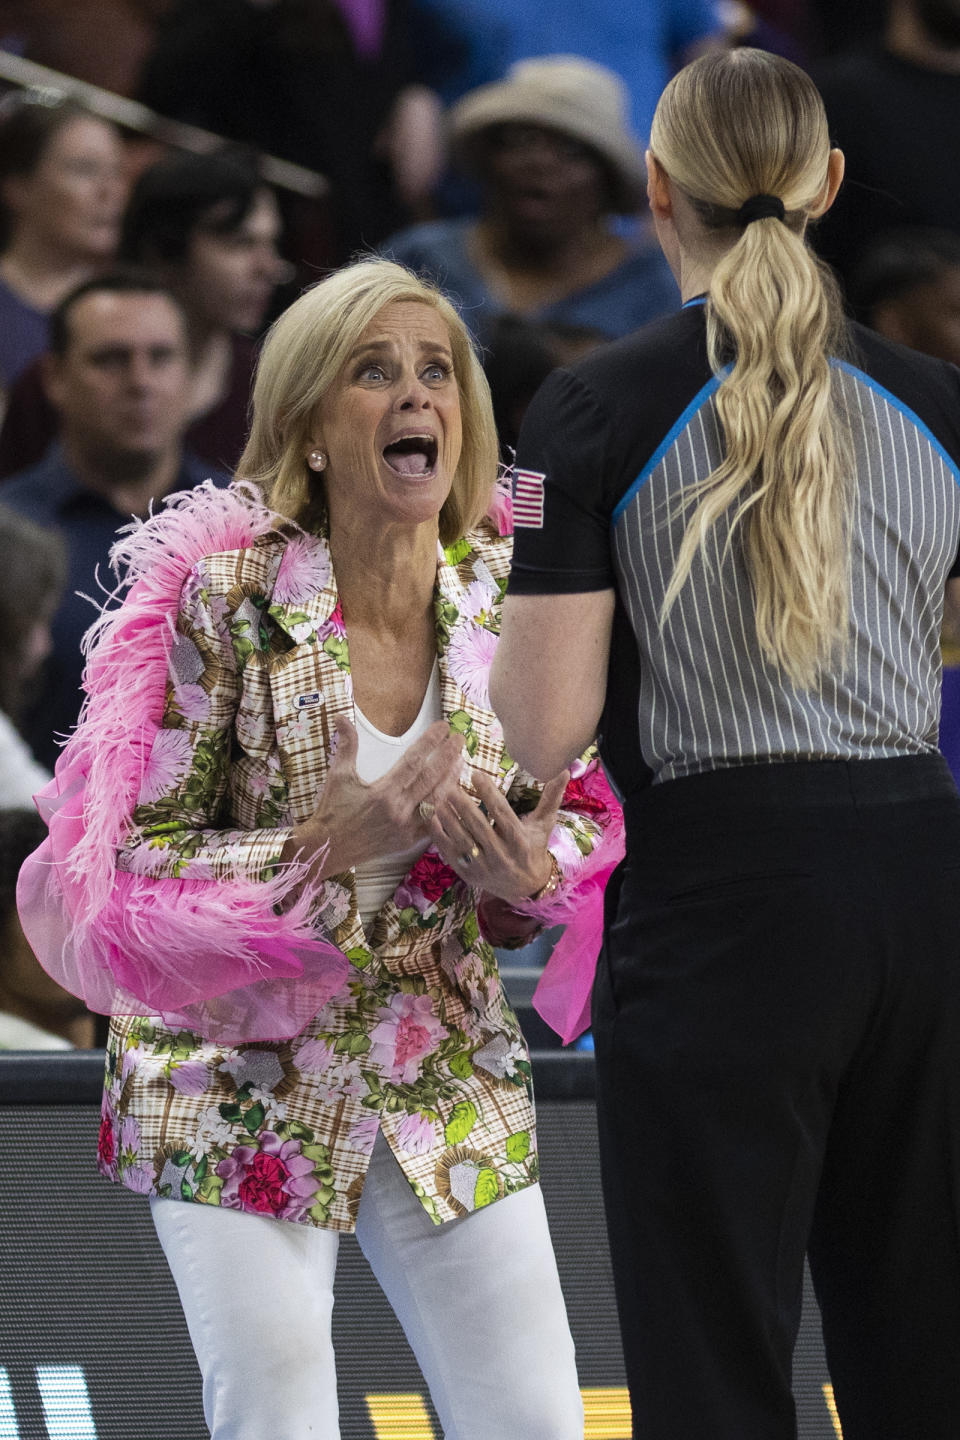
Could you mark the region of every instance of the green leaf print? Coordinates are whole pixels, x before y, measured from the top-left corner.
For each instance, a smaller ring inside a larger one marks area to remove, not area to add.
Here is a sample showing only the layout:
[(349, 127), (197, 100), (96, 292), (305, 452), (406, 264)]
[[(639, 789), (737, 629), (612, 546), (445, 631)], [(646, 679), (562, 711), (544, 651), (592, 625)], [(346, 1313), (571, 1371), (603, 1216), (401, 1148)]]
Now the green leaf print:
[(520, 1163), (526, 1158), (530, 1150), (531, 1138), (528, 1131), (521, 1131), (511, 1134), (506, 1140), (506, 1153), (508, 1160), (514, 1163)]
[(462, 1142), (473, 1128), (477, 1120), (477, 1109), (471, 1101), (459, 1101), (453, 1108), (444, 1130), (445, 1141), (449, 1145), (454, 1145)]
[(339, 669), (346, 671), (350, 670), (347, 640), (332, 634), (323, 643), (323, 651), (332, 657)]
[(229, 1123), (235, 1123), (240, 1121), (242, 1117), (241, 1107), (238, 1104), (229, 1102), (219, 1104), (218, 1110), (222, 1118)]
[(303, 1156), (313, 1162), (315, 1166), (323, 1164), (329, 1159), (329, 1147), (322, 1144), (308, 1144), (301, 1145), (301, 1152)]
[(467, 711), (459, 710), (451, 714), (448, 721), (451, 731), (456, 734), (463, 734), (466, 751), (471, 757), (475, 756), (479, 748), (479, 738), (476, 733), (472, 718)]
[(309, 1127), (298, 1121), (295, 1120), (287, 1122), (285, 1129), (289, 1138), (298, 1139), (309, 1142), (313, 1142), (315, 1138), (315, 1132)]
[(449, 1062), (449, 1068), (452, 1074), (463, 1081), (473, 1077), (474, 1069), (470, 1057), (467, 1052), (462, 1051), (452, 1056)]
[(244, 1126), (251, 1135), (255, 1135), (259, 1130), (263, 1123), (265, 1115), (265, 1108), (261, 1101), (250, 1107), (243, 1118), (243, 1122)]
[(346, 951), (347, 959), (356, 967), (362, 969), (366, 968), (371, 964), (373, 957), (371, 951), (364, 947), (354, 947)]
[(195, 1198), (203, 1203), (214, 1205), (220, 1205), (222, 1187), (224, 1182), (222, 1178), (215, 1174), (208, 1174), (197, 1188)]
[(471, 553), (471, 543), (464, 537), (462, 537), (449, 546), (445, 547), (445, 556), (449, 565), (456, 566)]
[(480, 1209), (499, 1198), (500, 1192), (498, 1177), (492, 1169), (485, 1167), (478, 1172), (474, 1194), (475, 1209)]
[(465, 952), (471, 950), (479, 938), (479, 926), (476, 914), (471, 910), (465, 919), (460, 931), (460, 940)]

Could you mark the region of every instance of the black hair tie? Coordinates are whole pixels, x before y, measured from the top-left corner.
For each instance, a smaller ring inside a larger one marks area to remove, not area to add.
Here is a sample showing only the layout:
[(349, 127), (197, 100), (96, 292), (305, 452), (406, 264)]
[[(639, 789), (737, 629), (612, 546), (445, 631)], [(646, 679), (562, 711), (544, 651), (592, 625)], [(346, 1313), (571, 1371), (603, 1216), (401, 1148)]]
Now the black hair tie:
[(756, 220), (767, 218), (774, 218), (783, 221), (785, 214), (785, 208), (781, 199), (777, 196), (761, 193), (748, 198), (737, 212), (737, 221), (740, 226), (745, 226)]

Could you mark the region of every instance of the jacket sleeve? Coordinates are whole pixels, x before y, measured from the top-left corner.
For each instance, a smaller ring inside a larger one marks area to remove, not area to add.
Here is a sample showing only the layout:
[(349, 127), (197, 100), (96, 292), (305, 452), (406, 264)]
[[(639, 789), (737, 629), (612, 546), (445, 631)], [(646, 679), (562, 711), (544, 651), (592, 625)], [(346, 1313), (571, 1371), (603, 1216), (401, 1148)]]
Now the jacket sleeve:
[[(203, 560), (192, 568), (183, 588), (170, 653), (161, 722), (151, 739), (128, 834), (118, 851), (118, 867), (126, 872), (150, 876), (224, 881), (241, 877), (251, 881), (274, 880), (291, 826), (273, 824), (284, 785), (275, 761), (260, 763), (253, 790), (260, 793), (249, 827), (225, 827), (220, 823), (233, 777), (234, 735), (244, 668), (263, 644), (262, 616), (253, 596), (245, 597), (233, 611), (209, 588)], [(237, 758), (251, 769), (249, 759)]]
[[(478, 910), (486, 937), (499, 948), (512, 949), (528, 944), (542, 929), (568, 922), (577, 911), (584, 896), (593, 891), (598, 873), (609, 873), (623, 855), (623, 815), (606, 779), (593, 747), (574, 766), (548, 846), (556, 862), (561, 881), (552, 896), (507, 907), (500, 901), (494, 909), (481, 902)], [(521, 816), (536, 807), (543, 786), (526, 773), (519, 770), (506, 794), (509, 804)]]
[[(278, 866), (288, 830), (271, 824), (220, 828), (233, 757), (231, 741), (240, 702), (242, 665), (261, 641), (259, 611), (250, 594), (232, 611), (207, 588), (204, 555), (218, 539), (224, 551), (249, 546), (277, 520), (250, 498), (203, 488), (168, 500), (168, 509), (138, 527), (127, 547), (133, 586), (122, 606), (105, 612), (88, 639), (87, 697), (80, 721), (59, 759), (54, 779), (38, 799), (50, 834), (21, 872), (17, 895), (25, 931), (42, 964), (58, 982), (100, 1013), (150, 1015), (225, 1043), (294, 1036), (342, 985), (349, 962), (316, 925), (318, 896), (298, 864)], [(269, 777), (260, 810), (268, 805)]]

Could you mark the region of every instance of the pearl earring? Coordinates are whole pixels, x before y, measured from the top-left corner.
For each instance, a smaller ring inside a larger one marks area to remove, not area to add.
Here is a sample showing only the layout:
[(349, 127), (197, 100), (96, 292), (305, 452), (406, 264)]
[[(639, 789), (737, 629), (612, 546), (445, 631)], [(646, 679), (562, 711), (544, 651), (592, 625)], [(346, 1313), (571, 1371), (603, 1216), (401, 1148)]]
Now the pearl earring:
[(327, 461), (326, 455), (321, 450), (312, 450), (308, 457), (308, 465), (315, 471), (320, 472), (325, 468)]

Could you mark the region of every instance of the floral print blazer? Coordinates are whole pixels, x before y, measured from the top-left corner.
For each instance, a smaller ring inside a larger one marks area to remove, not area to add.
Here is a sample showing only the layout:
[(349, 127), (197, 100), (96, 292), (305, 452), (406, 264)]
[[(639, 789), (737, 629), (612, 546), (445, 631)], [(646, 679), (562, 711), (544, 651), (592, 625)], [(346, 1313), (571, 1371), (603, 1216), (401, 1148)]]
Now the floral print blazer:
[[(351, 961), (347, 982), (307, 1027), (291, 1041), (225, 1046), (140, 1016), (111, 1021), (99, 1153), (102, 1173), (137, 1192), (229, 1207), (336, 1230), (352, 1230), (375, 1136), (382, 1130), (416, 1195), (435, 1224), (469, 1213), (537, 1180), (537, 1146), (529, 1054), (478, 921), (478, 896), (430, 848), (416, 861), (366, 929), (359, 920), (353, 871), (326, 879), (315, 902), (316, 923)], [(310, 815), (327, 772), (338, 713), (354, 718), (348, 643), (326, 536), (272, 531), (242, 549), (206, 556), (186, 577), (176, 624), (163, 720), (151, 750), (119, 868), (143, 876), (217, 880), (238, 873), (269, 879), (292, 826)], [(487, 690), (512, 542), (486, 525), (438, 554), (435, 613), (443, 714), (464, 740), (469, 769), (491, 775), (518, 813), (535, 805), (539, 788), (507, 755)], [(581, 778), (595, 760), (578, 767), (550, 842), (568, 891), (586, 859), (603, 843), (606, 813)]]

